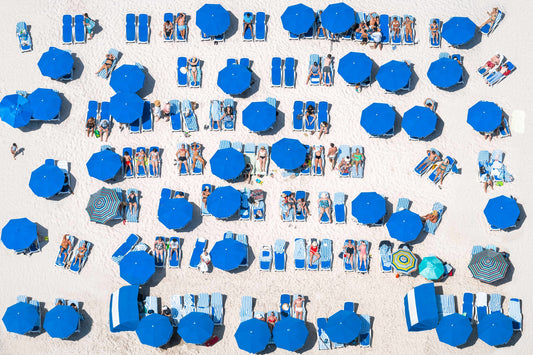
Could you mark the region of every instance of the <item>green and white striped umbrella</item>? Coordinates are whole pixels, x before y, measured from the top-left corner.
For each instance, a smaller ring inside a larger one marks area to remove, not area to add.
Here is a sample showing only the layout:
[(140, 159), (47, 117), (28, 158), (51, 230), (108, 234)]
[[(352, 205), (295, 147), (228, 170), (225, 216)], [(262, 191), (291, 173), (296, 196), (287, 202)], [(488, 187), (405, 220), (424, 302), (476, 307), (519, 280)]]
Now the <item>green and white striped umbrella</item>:
[(404, 274), (409, 274), (417, 269), (418, 260), (412, 253), (412, 252), (407, 249), (401, 249), (392, 254), (392, 264), (397, 272)]
[(505, 275), (509, 267), (509, 262), (502, 254), (485, 248), (484, 250), (472, 256), (472, 258), (468, 266), (474, 278), (476, 278), (484, 282), (491, 283), (504, 278)]
[(86, 209), (89, 215), (91, 221), (99, 223), (105, 223), (116, 216), (117, 216), (119, 209), (121, 201), (121, 197), (118, 192), (112, 189), (105, 188), (101, 188), (99, 191), (91, 195)]

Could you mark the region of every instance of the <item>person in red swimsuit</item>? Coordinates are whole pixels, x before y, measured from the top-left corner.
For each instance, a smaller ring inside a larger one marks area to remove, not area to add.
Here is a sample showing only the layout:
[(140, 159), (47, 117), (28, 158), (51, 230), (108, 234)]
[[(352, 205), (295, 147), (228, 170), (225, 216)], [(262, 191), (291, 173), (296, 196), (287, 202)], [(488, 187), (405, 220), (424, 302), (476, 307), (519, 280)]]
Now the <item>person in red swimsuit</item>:
[(311, 265), (315, 262), (321, 257), (319, 253), (318, 252), (318, 245), (316, 241), (313, 241), (310, 247), (310, 255), (311, 255), (310, 259), (310, 263)]

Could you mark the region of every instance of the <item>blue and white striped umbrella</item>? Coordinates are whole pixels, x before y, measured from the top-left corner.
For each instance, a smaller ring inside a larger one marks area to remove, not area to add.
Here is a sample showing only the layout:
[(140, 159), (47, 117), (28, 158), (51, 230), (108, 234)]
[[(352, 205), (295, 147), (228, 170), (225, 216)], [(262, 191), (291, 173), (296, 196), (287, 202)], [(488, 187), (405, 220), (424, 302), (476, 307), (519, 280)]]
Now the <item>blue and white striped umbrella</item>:
[(101, 188), (99, 191), (91, 195), (87, 206), (85, 210), (89, 213), (90, 220), (99, 223), (105, 223), (115, 217), (118, 213), (121, 202), (121, 197), (115, 190), (106, 188)]

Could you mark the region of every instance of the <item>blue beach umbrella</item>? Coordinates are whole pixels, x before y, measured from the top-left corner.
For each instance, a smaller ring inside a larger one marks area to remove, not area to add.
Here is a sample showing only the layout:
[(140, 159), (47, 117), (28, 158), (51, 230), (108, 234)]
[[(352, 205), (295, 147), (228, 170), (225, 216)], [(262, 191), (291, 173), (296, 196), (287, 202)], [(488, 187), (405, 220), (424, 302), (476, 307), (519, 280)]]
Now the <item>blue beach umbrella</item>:
[(130, 124), (142, 116), (144, 106), (144, 102), (137, 94), (133, 93), (124, 92), (120, 92), (111, 97), (110, 102), (109, 110), (111, 115), (117, 122)]
[(313, 9), (303, 4), (299, 3), (299, 4), (288, 6), (284, 12), (281, 17), (283, 28), (288, 31), (296, 35), (304, 33), (308, 31), (315, 21), (315, 13)]
[(113, 218), (118, 214), (122, 199), (115, 190), (106, 188), (101, 188), (99, 191), (91, 195), (87, 206), (85, 210), (89, 213), (90, 220), (99, 223), (105, 223)]
[(2, 319), (7, 331), (18, 334), (24, 334), (32, 330), (34, 326), (39, 318), (39, 314), (34, 306), (28, 303), (23, 302), (19, 302), (7, 308)]
[(442, 25), (442, 36), (450, 45), (455, 46), (463, 45), (464, 44), (471, 40), (474, 36), (477, 28), (474, 22), (473, 22), (467, 17), (453, 17)]
[(158, 220), (166, 227), (170, 229), (179, 229), (183, 228), (192, 220), (193, 212), (193, 205), (188, 201), (184, 198), (174, 198), (170, 199), (162, 199), (159, 204), (158, 211)]
[(240, 349), (252, 353), (257, 353), (265, 349), (270, 339), (271, 335), (270, 330), (266, 322), (255, 318), (252, 318), (241, 323), (240, 324), (234, 336)]
[(38, 66), (43, 76), (47, 76), (53, 79), (58, 79), (71, 73), (73, 67), (74, 61), (72, 57), (71, 53), (54, 47), (49, 47), (48, 51), (43, 53), (41, 57), (38, 62)]
[(436, 329), (438, 337), (440, 341), (449, 345), (457, 347), (466, 343), (471, 334), (473, 329), (471, 323), (469, 319), (463, 315), (458, 313), (453, 313), (442, 318), (439, 323)]
[(496, 312), (484, 316), (479, 322), (477, 326), (478, 335), (480, 339), (489, 345), (494, 346), (503, 345), (508, 343), (512, 336), (513, 332), (512, 319), (500, 312)]
[(230, 217), (236, 213), (240, 206), (241, 200), (241, 193), (237, 190), (230, 186), (223, 186), (215, 189), (208, 197), (206, 203), (208, 212), (217, 218), (226, 218)]
[(443, 275), (444, 271), (444, 266), (442, 262), (437, 257), (433, 256), (429, 256), (422, 259), (419, 265), (419, 274), (428, 280), (437, 280)]
[(31, 246), (33, 242), (37, 239), (37, 225), (26, 218), (20, 218), (18, 219), (11, 219), (2, 229), (1, 239), (4, 244), (6, 248), (14, 250), (22, 250), (26, 249)]
[(357, 84), (362, 82), (366, 80), (371, 74), (372, 65), (373, 65), (372, 61), (366, 54), (358, 52), (350, 52), (344, 56), (339, 60), (338, 69), (338, 74), (349, 84)]
[(18, 128), (27, 125), (30, 121), (31, 116), (33, 111), (30, 103), (28, 99), (21, 95), (15, 94), (4, 96), (0, 104), (0, 116), (2, 120), (14, 128)]
[(222, 179), (227, 180), (233, 179), (238, 177), (243, 170), (245, 166), (244, 155), (240, 152), (233, 148), (232, 147), (217, 150), (210, 160), (210, 164), (212, 173), (216, 176)]
[(61, 106), (61, 99), (56, 91), (52, 90), (53, 89), (38, 88), (27, 97), (31, 105), (32, 111), (33, 111), (32, 116), (35, 120), (47, 121), (51, 120), (55, 118), (59, 115)]
[(111, 179), (116, 176), (116, 175), (122, 166), (122, 161), (120, 155), (116, 153), (109, 149), (104, 150), (99, 152), (93, 153), (89, 160), (87, 161), (86, 165), (88, 172), (90, 176), (99, 180), (104, 181)]
[(57, 305), (46, 313), (43, 325), (44, 328), (52, 338), (58, 338), (65, 339), (74, 333), (77, 329), (80, 317), (78, 313), (73, 307), (65, 305)]
[(302, 166), (305, 162), (307, 150), (299, 140), (287, 138), (283, 138), (272, 145), (271, 154), (271, 159), (275, 162), (278, 167), (283, 169), (290, 170), (296, 169)]
[(136, 330), (137, 335), (141, 343), (147, 345), (154, 347), (160, 347), (169, 342), (173, 332), (173, 327), (170, 322), (168, 317), (155, 313), (145, 317), (140, 321)]
[(384, 217), (386, 213), (386, 202), (384, 198), (380, 195), (375, 192), (361, 192), (352, 202), (352, 215), (356, 218), (359, 223), (364, 224), (371, 224), (376, 223)]
[(393, 60), (381, 66), (376, 76), (378, 82), (382, 88), (389, 91), (394, 92), (407, 86), (411, 76), (411, 69), (405, 62)]
[(128, 285), (123, 287), (111, 294), (110, 300), (109, 319), (110, 332), (135, 331), (139, 322), (139, 309), (137, 299), (138, 299), (139, 287), (138, 285)]
[(347, 31), (354, 25), (355, 21), (355, 13), (353, 9), (348, 5), (342, 2), (339, 3), (331, 4), (327, 6), (321, 15), (321, 20), (322, 26), (332, 33), (342, 33)]
[(214, 327), (214, 324), (211, 318), (207, 314), (199, 312), (191, 312), (180, 320), (177, 332), (185, 342), (193, 344), (202, 344), (206, 342), (212, 335)]
[(427, 107), (418, 106), (414, 106), (414, 107), (405, 112), (402, 119), (402, 127), (410, 137), (415, 138), (423, 138), (428, 136), (435, 131), (437, 120), (437, 116), (432, 110)]
[(218, 73), (217, 85), (227, 94), (232, 95), (236, 95), (240, 94), (250, 87), (252, 73), (246, 66), (237, 64), (232, 64), (227, 66)]
[(471, 125), (473, 129), (479, 132), (492, 132), (501, 125), (502, 121), (502, 109), (496, 104), (492, 102), (486, 101), (480, 101), (468, 109), (467, 123)]
[(212, 261), (213, 266), (226, 271), (232, 270), (238, 268), (246, 256), (247, 252), (247, 247), (242, 243), (236, 240), (227, 238), (216, 242), (212, 249), (210, 253)]
[(43, 164), (32, 172), (29, 183), (29, 186), (33, 193), (39, 197), (48, 198), (53, 196), (61, 190), (64, 184), (65, 178), (65, 174), (60, 168), (55, 165), (49, 164)]
[(331, 341), (344, 344), (353, 341), (358, 336), (361, 329), (361, 320), (357, 314), (352, 311), (340, 310), (330, 317), (329, 317), (324, 330)]
[(379, 136), (393, 130), (395, 118), (396, 114), (394, 110), (390, 105), (382, 103), (373, 103), (367, 107), (362, 111), (361, 116), (360, 124), (370, 135)]
[(433, 85), (442, 88), (448, 88), (458, 83), (463, 75), (463, 69), (461, 65), (456, 60), (449, 58), (444, 57), (432, 62), (428, 70), (427, 75)]
[(276, 107), (264, 101), (260, 102), (253, 102), (250, 104), (243, 110), (242, 115), (243, 125), (247, 127), (250, 131), (257, 132), (261, 132), (270, 129), (276, 120)]
[(120, 267), (120, 277), (132, 285), (141, 285), (147, 282), (155, 272), (155, 258), (151, 255), (144, 251), (131, 251), (123, 258), (119, 265)]
[(416, 239), (421, 231), (423, 226), (419, 215), (409, 210), (406, 209), (401, 211), (393, 213), (388, 221), (386, 225), (390, 236), (400, 241), (404, 242), (408, 242)]
[(219, 4), (204, 4), (196, 13), (196, 24), (205, 35), (210, 36), (217, 36), (223, 34), (229, 28), (230, 24), (230, 17), (229, 12), (225, 10), (223, 6)]
[(484, 213), (488, 223), (495, 228), (504, 229), (511, 227), (515, 225), (520, 214), (520, 211), (518, 207), (517, 203), (513, 198), (501, 195), (501, 196), (496, 197), (489, 200), (484, 210)]
[(291, 317), (287, 317), (278, 322), (276, 322), (273, 331), (274, 344), (279, 348), (291, 351), (295, 351), (303, 347), (308, 337), (308, 330), (303, 320)]
[(126, 64), (121, 66), (113, 71), (111, 75), (111, 78), (109, 83), (112, 89), (116, 92), (125, 92), (134, 93), (140, 90), (144, 86), (145, 75), (143, 71), (139, 66), (135, 65)]

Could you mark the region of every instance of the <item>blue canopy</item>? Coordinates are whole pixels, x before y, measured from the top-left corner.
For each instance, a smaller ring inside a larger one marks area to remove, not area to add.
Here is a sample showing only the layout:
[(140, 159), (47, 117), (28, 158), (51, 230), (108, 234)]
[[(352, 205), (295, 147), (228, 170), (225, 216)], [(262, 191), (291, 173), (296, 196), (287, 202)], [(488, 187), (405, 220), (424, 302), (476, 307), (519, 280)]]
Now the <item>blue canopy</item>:
[(252, 73), (246, 66), (238, 64), (231, 64), (222, 69), (218, 74), (217, 84), (226, 94), (233, 95), (237, 95), (242, 93), (250, 87), (251, 81)]
[(360, 123), (363, 128), (371, 135), (378, 136), (385, 134), (390, 131), (394, 130), (394, 123), (396, 114), (394, 110), (390, 105), (382, 103), (373, 103), (364, 109), (361, 114), (361, 118)]
[(272, 145), (271, 154), (271, 159), (275, 162), (278, 167), (283, 169), (290, 170), (296, 169), (302, 166), (305, 162), (307, 154), (307, 150), (304, 146), (299, 140), (287, 138), (283, 138)]
[(386, 213), (386, 202), (384, 198), (380, 195), (375, 192), (361, 192), (352, 202), (352, 215), (357, 219), (358, 223), (365, 224), (371, 224), (376, 223), (384, 217)]
[(473, 329), (471, 323), (470, 319), (463, 315), (458, 313), (453, 313), (442, 318), (439, 323), (436, 329), (438, 337), (440, 341), (449, 345), (457, 347), (466, 343), (471, 334)]
[(43, 164), (32, 172), (29, 183), (29, 186), (33, 193), (39, 197), (48, 198), (53, 196), (61, 190), (64, 184), (65, 180), (65, 174), (60, 168), (55, 165), (49, 164)]
[(393, 213), (386, 224), (388, 232), (391, 237), (403, 242), (408, 242), (416, 239), (421, 231), (423, 226), (419, 215), (409, 210), (406, 209), (401, 211)]
[(435, 131), (437, 120), (437, 116), (430, 108), (421, 106), (414, 106), (414, 107), (405, 112), (402, 119), (402, 127), (410, 137), (415, 138), (423, 138), (428, 136)]
[(86, 165), (88, 172), (90, 176), (99, 180), (104, 181), (111, 179), (117, 175), (122, 166), (122, 161), (120, 155), (116, 153), (109, 149), (104, 150), (99, 152), (94, 153), (87, 162)]
[(393, 60), (381, 66), (376, 76), (378, 82), (382, 88), (389, 91), (394, 92), (403, 88), (407, 86), (409, 82), (411, 75), (411, 70), (408, 64), (402, 61)]
[(120, 267), (120, 276), (130, 284), (141, 285), (147, 282), (155, 272), (155, 258), (151, 255), (144, 251), (131, 251), (125, 255), (119, 265)]
[(158, 220), (169, 229), (181, 229), (185, 227), (192, 219), (193, 213), (193, 205), (188, 201), (184, 198), (172, 198), (170, 199), (161, 199), (159, 204), (158, 211)]
[(2, 120), (14, 128), (18, 128), (27, 125), (30, 121), (31, 116), (33, 111), (30, 103), (28, 99), (21, 95), (15, 94), (4, 96), (0, 104), (0, 116)]
[(238, 268), (247, 254), (247, 246), (244, 244), (234, 239), (226, 238), (215, 243), (215, 244), (211, 250), (210, 254), (212, 261), (213, 266), (226, 271), (232, 270)]
[(19, 302), (7, 308), (2, 319), (7, 331), (18, 334), (24, 334), (32, 330), (34, 326), (39, 318), (39, 314), (34, 306), (28, 303), (23, 302)]
[(56, 91), (50, 89), (38, 88), (28, 96), (31, 106), (33, 112), (32, 117), (37, 120), (48, 121), (53, 119), (59, 116), (61, 107), (61, 99)]
[(128, 285), (123, 287), (111, 294), (110, 303), (109, 319), (110, 331), (112, 332), (131, 331), (136, 330), (139, 322), (139, 312), (137, 299), (139, 289), (138, 285)]
[(177, 332), (182, 338), (185, 342), (195, 344), (202, 344), (209, 340), (212, 335), (214, 328), (214, 324), (212, 320), (208, 314), (199, 312), (191, 312), (180, 320)]
[(463, 69), (459, 62), (453, 59), (444, 57), (432, 62), (428, 70), (427, 75), (433, 85), (442, 88), (448, 88), (458, 83), (463, 75)]
[(226, 218), (230, 217), (235, 214), (240, 207), (241, 199), (241, 194), (242, 193), (230, 186), (225, 186), (216, 188), (207, 198), (206, 205), (208, 212), (217, 218)]
[(425, 283), (414, 288), (409, 291), (404, 298), (404, 304), (407, 327), (408, 331), (421, 331), (433, 329), (438, 325), (438, 312), (437, 308), (434, 283)]
[(517, 203), (513, 198), (501, 195), (501, 196), (496, 197), (489, 200), (484, 210), (484, 213), (488, 223), (495, 228), (504, 229), (511, 227), (515, 225), (520, 214), (520, 211), (518, 207)]
[(101, 188), (99, 191), (91, 195), (87, 205), (86, 210), (88, 213), (91, 221), (101, 223), (105, 223), (118, 215), (122, 199), (118, 192), (113, 189)]
[(471, 21), (468, 17), (453, 17), (442, 25), (442, 36), (449, 44), (453, 46), (457, 46), (462, 45), (470, 41), (474, 36), (477, 29), (475, 23)]
[(339, 60), (338, 69), (338, 74), (349, 84), (357, 84), (362, 82), (369, 78), (371, 74), (372, 65), (373, 65), (372, 61), (366, 54), (358, 52), (350, 52)]
[(324, 330), (331, 341), (344, 344), (349, 343), (355, 339), (359, 335), (361, 328), (361, 319), (354, 311), (340, 310), (330, 317), (328, 319)]
[(196, 24), (205, 35), (210, 36), (217, 36), (223, 34), (229, 28), (230, 24), (230, 17), (229, 12), (225, 10), (223, 6), (219, 4), (204, 4), (196, 13)]
[(275, 323), (273, 331), (274, 344), (279, 348), (291, 351), (295, 351), (303, 347), (308, 337), (308, 330), (303, 320), (290, 317), (286, 317)]
[(264, 101), (259, 102), (252, 102), (243, 110), (242, 115), (243, 125), (247, 127), (250, 131), (257, 132), (261, 132), (270, 129), (276, 120), (276, 107)]
[(59, 79), (71, 73), (73, 68), (74, 61), (70, 52), (65, 51), (54, 47), (49, 47), (48, 51), (43, 53), (41, 57), (38, 62), (38, 66), (43, 76), (47, 76), (53, 79)]
[(235, 179), (240, 175), (243, 170), (245, 166), (244, 155), (240, 152), (233, 148), (230, 147), (217, 150), (210, 160), (210, 164), (213, 175), (225, 180)]
[(288, 31), (296, 35), (302, 34), (308, 31), (315, 22), (315, 13), (313, 9), (303, 4), (299, 3), (299, 4), (288, 6), (284, 12), (281, 17), (283, 28)]
[(140, 118), (143, 114), (144, 102), (137, 94), (125, 92), (120, 92), (111, 97), (110, 102), (109, 110), (111, 115), (117, 122), (130, 124)]
[(145, 75), (143, 71), (140, 67), (136, 65), (127, 64), (121, 66), (113, 71), (111, 77), (109, 84), (115, 92), (125, 92), (134, 93), (140, 90), (144, 86)]
[(168, 317), (155, 313), (145, 317), (140, 321), (136, 330), (137, 335), (141, 343), (147, 345), (154, 347), (160, 347), (169, 342), (173, 332), (173, 327)]
[(471, 125), (473, 129), (479, 132), (492, 132), (502, 124), (502, 109), (496, 104), (492, 102), (484, 101), (480, 101), (468, 109), (467, 122)]
[(57, 305), (46, 313), (43, 325), (44, 328), (52, 338), (58, 338), (65, 339), (72, 335), (76, 331), (81, 316), (78, 313), (73, 307), (66, 305)]
[(265, 349), (271, 337), (271, 334), (268, 326), (266, 322), (255, 318), (252, 318), (241, 323), (240, 324), (234, 336), (240, 349), (252, 353), (257, 353)]
[(508, 343), (512, 336), (513, 332), (512, 319), (500, 312), (496, 312), (483, 316), (477, 325), (478, 337), (487, 344), (493, 346), (503, 345)]
[(18, 219), (11, 219), (2, 229), (1, 239), (4, 244), (6, 248), (14, 250), (22, 250), (26, 249), (31, 246), (34, 241), (38, 238), (37, 231), (37, 225), (26, 218), (20, 218)]
[(354, 25), (355, 21), (355, 13), (352, 7), (342, 2), (339, 3), (331, 4), (327, 6), (321, 15), (321, 22), (323, 27), (329, 31), (336, 34), (346, 32)]

